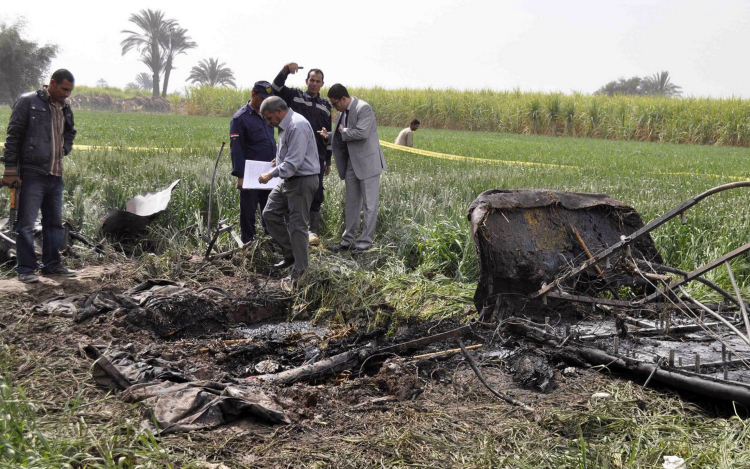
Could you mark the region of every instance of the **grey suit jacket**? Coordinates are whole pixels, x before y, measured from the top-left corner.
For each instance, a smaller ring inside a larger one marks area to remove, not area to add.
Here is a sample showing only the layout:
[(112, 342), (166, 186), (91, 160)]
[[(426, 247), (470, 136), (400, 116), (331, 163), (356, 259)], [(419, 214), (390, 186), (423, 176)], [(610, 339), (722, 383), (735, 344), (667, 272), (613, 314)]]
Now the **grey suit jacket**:
[[(339, 113), (332, 137), (332, 150), (340, 178), (344, 180), (348, 164), (352, 164), (356, 177), (361, 180), (367, 179), (381, 174), (387, 167), (379, 140), (375, 115), (371, 106), (364, 101), (354, 97), (349, 111), (347, 125), (343, 132), (339, 133), (335, 131), (343, 121), (344, 113)], [(340, 144), (341, 140), (347, 143), (350, 158), (345, 158), (341, 151)]]

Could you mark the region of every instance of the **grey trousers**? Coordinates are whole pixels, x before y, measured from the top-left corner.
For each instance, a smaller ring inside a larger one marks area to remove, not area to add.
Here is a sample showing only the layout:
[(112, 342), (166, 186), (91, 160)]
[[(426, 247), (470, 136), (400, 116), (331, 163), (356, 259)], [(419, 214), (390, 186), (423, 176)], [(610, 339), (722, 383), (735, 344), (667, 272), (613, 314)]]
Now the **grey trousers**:
[[(356, 177), (353, 167), (349, 163), (345, 176), (345, 230), (342, 237), (341, 245), (352, 245), (356, 248), (367, 249), (372, 247), (376, 225), (379, 200), (379, 187), (380, 175), (361, 180)], [(360, 216), (363, 211), (364, 226), (359, 237), (355, 239), (361, 224)]]
[[(281, 248), (284, 259), (294, 259), (293, 275), (299, 275), (307, 269), (309, 252), (308, 250), (309, 242), (308, 234), (310, 217), (310, 206), (319, 184), (319, 174), (283, 180), (270, 192), (263, 214), (269, 234)], [(288, 217), (288, 223), (284, 220)]]

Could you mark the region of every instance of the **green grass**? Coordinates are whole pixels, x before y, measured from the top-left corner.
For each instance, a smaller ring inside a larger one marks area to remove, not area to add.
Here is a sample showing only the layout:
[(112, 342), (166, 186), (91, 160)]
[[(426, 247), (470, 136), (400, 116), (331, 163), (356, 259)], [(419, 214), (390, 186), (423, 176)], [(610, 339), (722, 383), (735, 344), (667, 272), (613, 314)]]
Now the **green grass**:
[[(688, 198), (718, 184), (750, 176), (750, 149), (423, 129), (414, 136), (418, 148), (483, 159), (487, 162), (445, 160), (385, 149), (389, 168), (382, 179), (376, 250), (355, 261), (318, 251), (313, 252), (311, 281), (297, 296), (298, 305), (314, 307), (319, 317), (344, 322), (360, 314), (369, 323), (397, 323), (470, 314), (478, 268), (466, 218), (467, 207), (481, 191), (497, 188), (536, 188), (605, 193), (635, 207), (648, 221)], [(748, 464), (747, 425), (740, 419), (716, 420), (674, 398), (661, 399), (647, 393), (647, 410), (641, 410), (631, 385), (612, 384), (613, 400), (590, 408), (583, 404), (555, 412), (539, 423), (509, 417), (495, 428), (464, 428), (448, 434), (441, 429), (456, 426), (452, 416), (438, 412), (411, 412), (395, 418), (393, 426), (372, 429), (367, 441), (393, 467), (423, 456), (437, 467), (659, 467), (661, 455), (676, 454), (688, 459), (690, 467), (743, 467)], [(137, 193), (159, 189), (180, 178), (168, 212), (157, 220), (151, 235), (160, 238), (159, 256), (146, 256), (142, 266), (151, 274), (179, 276), (180, 253), (202, 250), (203, 246), (188, 227), (206, 217), (211, 170), (221, 141), (227, 141), (228, 118), (114, 114), (77, 111), (78, 144), (117, 146), (116, 150), (74, 151), (66, 161), (65, 214), (95, 238), (99, 218)], [(56, 467), (91, 456), (89, 467), (112, 467), (117, 462), (154, 458), (153, 467), (159, 467), (160, 450), (148, 435), (123, 422), (122, 433), (94, 434), (75, 423), (77, 413), (35, 411), (21, 384), (12, 382), (3, 371), (1, 413), (17, 417), (2, 428), (0, 467)], [(653, 233), (657, 244), (669, 264), (689, 270), (745, 242), (750, 231), (747, 190), (737, 190), (708, 200), (688, 213), (688, 226), (673, 222)], [(227, 150), (220, 165), (216, 196), (219, 218), (237, 219), (238, 201)], [(335, 241), (342, 227), (343, 184), (333, 175), (326, 179), (328, 197), (324, 208), (325, 240)], [(337, 438), (336, 454), (344, 458), (349, 450), (362, 456), (362, 466), (380, 464), (361, 451), (361, 445), (342, 445)], [(746, 293), (750, 268), (745, 257), (732, 263)], [(381, 139), (393, 142), (401, 127), (380, 127)], [(7, 191), (0, 191), (0, 217), (7, 212)], [(571, 167), (525, 166), (502, 161), (545, 163)], [(726, 275), (718, 271), (708, 276), (728, 288)], [(0, 108), (0, 122), (7, 122), (10, 110)], [(0, 357), (10, 363), (14, 354), (5, 349)], [(130, 151), (125, 147), (156, 147), (145, 151)], [(260, 268), (243, 258), (248, 269)]]
[[(58, 408), (59, 402), (54, 403), (27, 395), (25, 389), (10, 378), (13, 370), (21, 365), (19, 350), (0, 344), (0, 416), (0, 468), (20, 468), (39, 469), (56, 468), (71, 469), (75, 468), (106, 469), (142, 467), (172, 467), (168, 453), (162, 449), (152, 433), (134, 425), (133, 415), (138, 415), (134, 408), (117, 402), (114, 396), (108, 395), (93, 401), (86, 401), (84, 395), (87, 384), (76, 383), (79, 394), (68, 399)], [(60, 388), (70, 386), (71, 374), (70, 356), (51, 359), (47, 357), (36, 363), (30, 373), (21, 373), (32, 386), (32, 394), (40, 391), (33, 386), (34, 379), (54, 380)], [(105, 401), (122, 413), (109, 417), (109, 428), (102, 430), (98, 417), (90, 413)], [(68, 360), (65, 376), (48, 376), (48, 370)], [(42, 358), (29, 355), (22, 356), (30, 370), (33, 360)], [(47, 396), (52, 402), (56, 399)]]
[[(605, 193), (636, 208), (647, 221), (710, 187), (750, 176), (750, 150), (743, 148), (648, 143), (424, 129), (416, 133), (417, 148), (487, 160), (486, 164), (475, 161), (453, 161), (385, 149), (389, 168), (382, 180), (377, 244), (385, 249), (374, 264), (389, 267), (396, 279), (419, 272), (437, 273), (459, 283), (470, 291), (478, 274), (466, 216), (467, 207), (481, 191), (497, 188), (536, 188)], [(95, 236), (100, 218), (111, 208), (122, 208), (129, 196), (162, 188), (177, 178), (181, 179), (168, 211), (155, 226), (174, 234), (198, 222), (205, 223), (211, 172), (220, 143), (227, 140), (228, 119), (190, 116), (117, 114), (78, 111), (76, 117), (79, 132), (75, 143), (83, 145), (113, 145), (115, 150), (75, 151), (66, 161), (66, 214), (88, 235)], [(739, 189), (710, 199), (688, 213), (688, 227), (673, 221), (653, 234), (668, 264), (689, 270), (744, 243), (750, 228), (748, 191)], [(217, 217), (237, 220), (238, 195), (231, 177), (229, 152), (227, 147), (219, 168), (216, 191)], [(343, 185), (334, 172), (326, 179), (327, 199), (323, 212), (326, 237), (333, 240), (342, 227)], [(379, 127), (381, 139), (393, 142), (399, 127)], [(737, 275), (743, 279), (750, 271), (745, 259), (735, 261)], [(196, 245), (196, 239), (184, 233), (172, 240), (181, 245)], [(7, 191), (0, 192), (0, 214), (7, 213)], [(569, 167), (524, 166), (512, 162), (545, 163)], [(10, 110), (1, 109), (0, 122), (7, 120)], [(125, 147), (153, 147), (143, 151), (129, 151)]]

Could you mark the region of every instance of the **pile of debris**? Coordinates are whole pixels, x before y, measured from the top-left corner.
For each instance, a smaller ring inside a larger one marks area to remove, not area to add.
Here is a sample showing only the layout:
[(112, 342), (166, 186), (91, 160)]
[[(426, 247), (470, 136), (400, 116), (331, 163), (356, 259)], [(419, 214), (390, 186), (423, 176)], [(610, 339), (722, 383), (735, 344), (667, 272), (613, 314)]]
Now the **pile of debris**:
[[(634, 376), (645, 386), (654, 381), (691, 393), (750, 405), (750, 321), (738, 288), (733, 295), (703, 277), (705, 273), (722, 265), (734, 279), (728, 261), (750, 250), (750, 243), (688, 273), (664, 265), (649, 233), (714, 193), (750, 184), (740, 183), (713, 188), (645, 225), (633, 208), (600, 194), (575, 194), (551, 191), (492, 191), (484, 193), (471, 205), (469, 216), (480, 265), (480, 279), (475, 298), (479, 320), (463, 322), (449, 321), (414, 326), (402, 335), (390, 335), (385, 328), (356, 334), (352, 330), (336, 331), (305, 321), (289, 322), (291, 299), (272, 283), (243, 296), (218, 287), (191, 288), (165, 280), (152, 280), (122, 292), (106, 290), (54, 299), (32, 309), (35, 314), (69, 318), (77, 332), (93, 338), (84, 350), (94, 364), (94, 378), (100, 386), (116, 391), (125, 402), (141, 402), (148, 411), (146, 420), (165, 433), (211, 428), (239, 420), (251, 421), (258, 425), (281, 425), (310, 417), (318, 399), (309, 384), (367, 383), (368, 393), (346, 402), (354, 407), (415, 398), (421, 394), (421, 382), (450, 383), (449, 363), (456, 368), (468, 364), (489, 393), (530, 413), (535, 409), (518, 397), (500, 392), (486, 378), (482, 367), (501, 367), (520, 387), (546, 393), (556, 388), (561, 377), (573, 376), (587, 368), (615, 370)], [(716, 291), (725, 301), (714, 305), (704, 304), (691, 297), (683, 287), (689, 281), (700, 281)], [(205, 257), (211, 262), (211, 244)]]
[[(545, 190), (484, 192), (470, 207), (469, 216), (480, 266), (480, 280), (474, 300), (482, 319), (504, 325), (509, 332), (529, 339), (554, 352), (557, 357), (579, 365), (597, 365), (645, 376), (645, 384), (653, 380), (673, 387), (715, 398), (750, 405), (750, 321), (729, 261), (750, 251), (748, 243), (690, 272), (664, 265), (650, 237), (652, 231), (679, 216), (685, 225), (687, 209), (714, 194), (741, 187), (750, 187), (750, 182), (738, 182), (717, 187), (690, 199), (645, 225), (634, 209), (601, 194), (575, 194)], [(692, 297), (683, 287), (690, 281), (698, 281), (716, 291), (725, 301), (712, 305), (704, 304)], [(734, 296), (704, 277), (705, 273), (720, 267), (725, 268), (734, 287)]]

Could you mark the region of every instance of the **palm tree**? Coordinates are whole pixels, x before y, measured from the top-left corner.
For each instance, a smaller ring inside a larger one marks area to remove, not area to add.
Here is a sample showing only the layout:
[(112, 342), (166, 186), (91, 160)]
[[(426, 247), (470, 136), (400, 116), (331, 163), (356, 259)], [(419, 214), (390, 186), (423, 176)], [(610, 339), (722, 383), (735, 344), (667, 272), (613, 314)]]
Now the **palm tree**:
[(165, 63), (161, 48), (161, 44), (171, 28), (176, 22), (171, 19), (165, 19), (163, 11), (147, 9), (130, 16), (129, 21), (135, 24), (140, 28), (141, 32), (126, 30), (120, 32), (130, 35), (121, 42), (123, 56), (132, 49), (138, 50), (141, 54), (141, 60), (151, 71), (153, 76), (152, 93), (153, 98), (159, 97), (159, 76)]
[(650, 77), (643, 78), (643, 87), (646, 93), (652, 95), (658, 95), (668, 97), (676, 96), (682, 94), (681, 87), (670, 82), (669, 72), (663, 71)]
[(176, 23), (169, 29), (168, 33), (164, 38), (162, 45), (166, 58), (164, 69), (164, 82), (162, 92), (162, 97), (166, 97), (168, 84), (173, 65), (174, 58), (178, 55), (185, 54), (187, 50), (196, 48), (197, 44), (192, 41), (190, 37), (186, 35), (187, 30), (179, 27)]
[(143, 90), (148, 90), (153, 88), (153, 80), (152, 76), (145, 72), (142, 72), (136, 76), (136, 84)]
[(218, 64), (218, 59), (210, 58), (206, 60), (201, 60), (197, 66), (192, 67), (190, 74), (186, 81), (193, 83), (205, 84), (211, 86), (221, 85), (226, 86), (236, 87), (234, 80), (233, 72), (229, 68), (225, 68), (225, 63)]
[(135, 81), (127, 84), (126, 86), (128, 89), (145, 90), (149, 90), (153, 88), (153, 83), (152, 76), (145, 72), (141, 72), (141, 73), (137, 75)]

